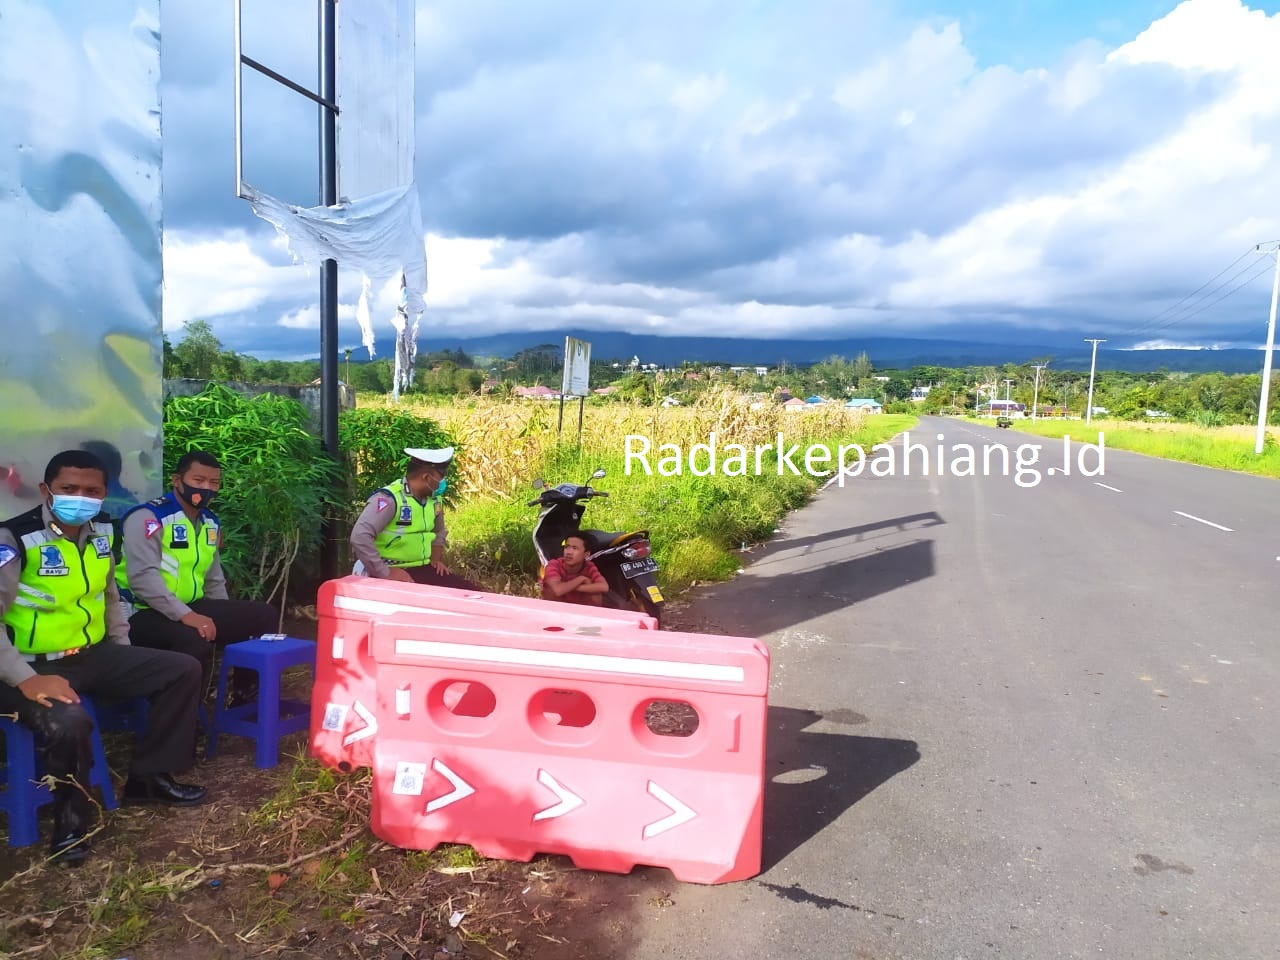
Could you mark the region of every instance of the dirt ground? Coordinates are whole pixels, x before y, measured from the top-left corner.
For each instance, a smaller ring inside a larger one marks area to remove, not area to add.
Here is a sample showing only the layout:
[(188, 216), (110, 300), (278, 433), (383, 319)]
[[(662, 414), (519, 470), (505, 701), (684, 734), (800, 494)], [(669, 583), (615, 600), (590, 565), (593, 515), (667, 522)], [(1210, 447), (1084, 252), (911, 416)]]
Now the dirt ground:
[[(532, 960), (604, 960), (625, 955), (639, 912), (660, 913), (680, 887), (667, 870), (641, 867), (624, 877), (579, 870), (565, 856), (538, 857), (528, 864), (484, 859), (466, 846), (444, 846), (429, 852), (402, 850), (383, 843), (369, 830), (369, 775), (337, 776), (306, 758), (307, 734), (303, 732), (281, 741), (282, 763), (268, 771), (255, 768), (251, 740), (220, 737), (218, 755), (179, 777), (210, 787), (209, 801), (191, 809), (122, 807), (105, 815), (89, 861), (75, 869), (47, 862), (48, 809), (39, 844), (24, 848), (0, 847), (0, 957), (46, 960), (227, 960), (254, 957), (361, 958), (368, 960), (445, 960), (493, 957)], [(129, 734), (107, 734), (104, 741), (117, 786), (122, 785), (132, 740)], [(665, 627), (696, 632), (720, 632), (683, 605), (669, 604)], [(301, 620), (288, 624), (290, 634), (315, 638), (315, 622)], [(309, 672), (292, 676), (289, 693), (306, 699)]]

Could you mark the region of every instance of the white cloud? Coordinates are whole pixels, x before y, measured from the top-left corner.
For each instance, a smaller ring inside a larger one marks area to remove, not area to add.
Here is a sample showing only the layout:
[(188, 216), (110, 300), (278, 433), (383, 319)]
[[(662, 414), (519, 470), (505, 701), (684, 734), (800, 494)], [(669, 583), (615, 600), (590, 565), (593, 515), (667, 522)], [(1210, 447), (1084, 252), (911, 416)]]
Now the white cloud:
[[(1090, 43), (1064, 53), (1061, 64), (1029, 70), (977, 66), (957, 22), (904, 23), (883, 4), (830, 2), (744, 11), (729, 0), (668, 6), (547, 4), (536, 9), (441, 0), (419, 11), (419, 185), (423, 192), (429, 276), (424, 337), (584, 324), (667, 333), (732, 336), (885, 334), (983, 322), (1117, 334), (1138, 329), (1256, 242), (1280, 237), (1280, 170), (1272, 146), (1280, 137), (1280, 17), (1248, 9), (1240, 0), (1189, 0), (1114, 51)], [(248, 332), (253, 314), (275, 328), (304, 329), (316, 297), (316, 278), (258, 238), (271, 230), (243, 209), (242, 233), (181, 220), (166, 249), (166, 329), (203, 315)], [(1147, 340), (1225, 342), (1246, 301), (1234, 299), (1165, 330), (1143, 332)], [(383, 290), (373, 311), (380, 334), (396, 291)], [(207, 103), (210, 80), (202, 80), (174, 102)], [(343, 275), (342, 296), (348, 310), (360, 286)], [(190, 161), (179, 164), (185, 191), (195, 194)]]

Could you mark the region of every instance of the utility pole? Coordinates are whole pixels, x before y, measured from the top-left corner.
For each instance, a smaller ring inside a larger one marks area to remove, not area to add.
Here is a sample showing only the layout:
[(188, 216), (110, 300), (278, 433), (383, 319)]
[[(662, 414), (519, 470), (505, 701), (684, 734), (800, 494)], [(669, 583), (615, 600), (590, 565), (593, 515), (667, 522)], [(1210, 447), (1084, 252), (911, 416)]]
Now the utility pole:
[(1038, 386), (1041, 372), (1049, 363), (1039, 364), (1034, 365), (1036, 370), (1036, 376), (1033, 400), (1033, 411), (1032, 418), (1033, 424), (1036, 420), (1038, 404)]
[(1006, 386), (1006, 400), (1005, 415), (1010, 416), (1010, 387), (1013, 380), (1005, 378), (1004, 382)]
[(1089, 387), (1086, 411), (1086, 424), (1091, 423), (1092, 401), (1094, 386), (1094, 377), (1096, 366), (1096, 362), (1097, 344), (1107, 341), (1104, 339), (1090, 339), (1086, 338), (1085, 342), (1089, 342), (1093, 344), (1093, 349)]
[(1280, 293), (1280, 242), (1275, 250), (1277, 263), (1273, 287), (1267, 342), (1264, 357), (1264, 365), (1259, 406), (1259, 416), (1256, 437), (1255, 454), (1261, 455), (1264, 448), (1265, 430), (1274, 344), (1277, 309), (1277, 298)]

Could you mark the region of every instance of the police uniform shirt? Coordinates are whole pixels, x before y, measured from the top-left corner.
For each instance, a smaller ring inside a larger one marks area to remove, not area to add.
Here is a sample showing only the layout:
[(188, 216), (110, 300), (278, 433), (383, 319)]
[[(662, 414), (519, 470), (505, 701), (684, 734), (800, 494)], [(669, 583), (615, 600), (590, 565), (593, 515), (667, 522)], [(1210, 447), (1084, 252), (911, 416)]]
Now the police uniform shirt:
[[(0, 618), (12, 606), (18, 593), (24, 549), (7, 527), (0, 527)], [(104, 593), (106, 641), (126, 645), (130, 644), (128, 626), (120, 607), (119, 597), (114, 577), (114, 560), (112, 560)], [(17, 650), (6, 631), (0, 628), (0, 681), (16, 686), (37, 674)], [(83, 551), (93, 533), (91, 523), (85, 523), (80, 527), (76, 542), (76, 549)], [(46, 505), (42, 505), (41, 515), (46, 529), (52, 537), (61, 538), (52, 528), (53, 518)]]
[[(126, 519), (122, 528), (122, 548), (127, 559), (128, 590), (141, 601), (173, 621), (178, 621), (191, 612), (191, 608), (170, 591), (161, 572), (162, 540), (166, 532), (149, 509), (135, 509)], [(205, 597), (218, 600), (229, 599), (218, 550), (206, 574), (203, 587)], [(187, 518), (184, 529), (195, 531), (200, 529)], [(199, 536), (193, 532), (189, 536)]]
[[(385, 579), (389, 577), (391, 568), (380, 556), (375, 543), (376, 538), (393, 520), (397, 511), (385, 509), (386, 493), (376, 491), (368, 499), (366, 505), (352, 529), (350, 540), (356, 558), (361, 561), (368, 576)], [(436, 512), (433, 545), (438, 544), (442, 550), (447, 546), (447, 536), (443, 513)], [(384, 509), (378, 509), (379, 498), (384, 502)]]

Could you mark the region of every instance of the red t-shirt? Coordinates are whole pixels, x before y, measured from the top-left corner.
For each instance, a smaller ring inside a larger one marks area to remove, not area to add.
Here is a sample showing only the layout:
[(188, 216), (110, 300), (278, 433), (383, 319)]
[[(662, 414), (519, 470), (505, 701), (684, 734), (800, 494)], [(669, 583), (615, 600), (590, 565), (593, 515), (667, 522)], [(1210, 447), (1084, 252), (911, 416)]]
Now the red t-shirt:
[(590, 602), (587, 595), (582, 594), (578, 589), (557, 598), (549, 592), (546, 585), (548, 580), (555, 579), (563, 582), (585, 575), (591, 583), (603, 582), (604, 578), (593, 563), (589, 560), (585, 560), (581, 570), (571, 575), (566, 572), (564, 558), (553, 558), (548, 563), (544, 574), (542, 592), (544, 599), (558, 600), (564, 602), (586, 604)]

